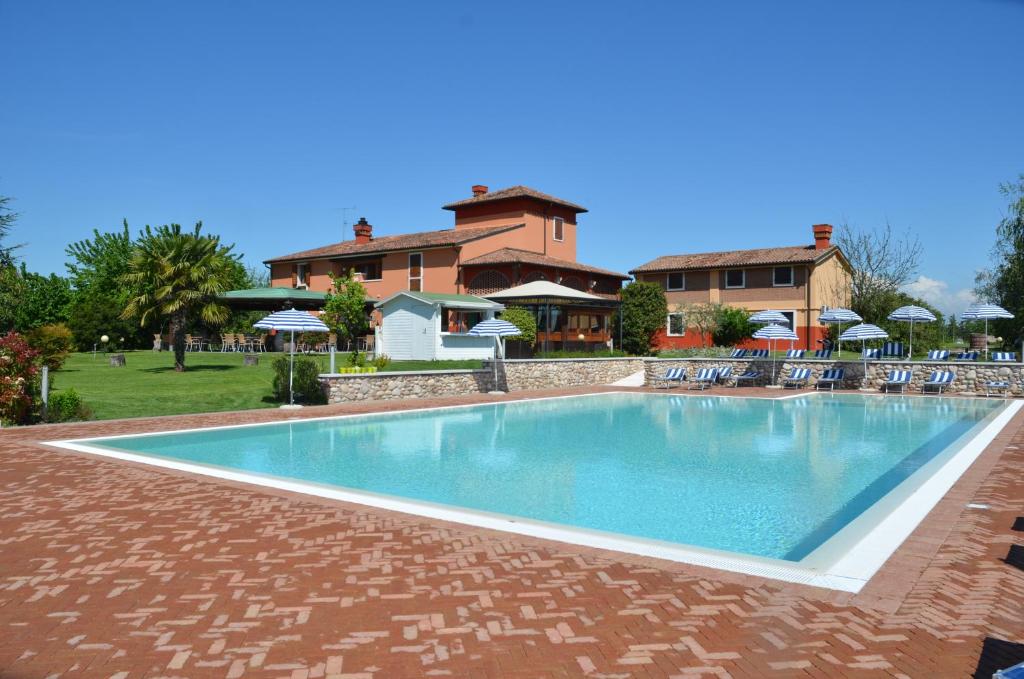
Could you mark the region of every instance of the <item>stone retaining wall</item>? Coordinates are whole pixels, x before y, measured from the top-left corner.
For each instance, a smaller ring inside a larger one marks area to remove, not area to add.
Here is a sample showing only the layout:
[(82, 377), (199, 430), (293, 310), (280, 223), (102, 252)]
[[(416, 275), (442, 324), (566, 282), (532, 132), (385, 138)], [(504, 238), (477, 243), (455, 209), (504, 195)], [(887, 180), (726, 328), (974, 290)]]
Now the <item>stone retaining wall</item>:
[[(1006, 381), (1010, 383), (1010, 393), (1017, 395), (1024, 393), (1024, 365), (1019, 363), (903, 361), (867, 361), (867, 387), (878, 389), (892, 370), (911, 370), (913, 374), (910, 391), (918, 391), (934, 370), (951, 370), (956, 376), (952, 384), (944, 390), (951, 393), (984, 393), (984, 383), (988, 381)], [(661, 377), (669, 367), (686, 367), (691, 376), (701, 367), (718, 367), (732, 366), (734, 374), (740, 374), (751, 368), (762, 371), (763, 376), (758, 385), (762, 386), (771, 382), (772, 359), (686, 358), (667, 358), (663, 359), (647, 359), (645, 367), (645, 384), (651, 385), (654, 378)], [(810, 385), (814, 384), (825, 369), (845, 368), (845, 378), (842, 388), (852, 389), (861, 387), (864, 376), (864, 362), (856, 360), (828, 360), (814, 359), (788, 360), (776, 359), (776, 373), (780, 379), (798, 367), (811, 369)]]
[[(495, 386), (493, 362), (487, 361), (482, 370), (461, 370), (406, 372), (386, 372), (355, 374), (321, 374), (320, 380), (329, 404), (368, 400), (388, 400), (478, 394), (494, 390)], [(498, 388), (507, 391), (607, 385), (644, 369), (644, 358), (610, 358), (605, 359), (537, 359), (500, 361), (498, 365)]]

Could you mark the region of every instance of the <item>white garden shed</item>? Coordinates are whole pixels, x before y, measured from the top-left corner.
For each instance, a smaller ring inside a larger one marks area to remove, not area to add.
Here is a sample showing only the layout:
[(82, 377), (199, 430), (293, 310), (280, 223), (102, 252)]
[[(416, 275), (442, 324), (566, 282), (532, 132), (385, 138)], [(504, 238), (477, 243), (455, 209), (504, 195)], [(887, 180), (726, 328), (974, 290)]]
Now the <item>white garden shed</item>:
[(502, 304), (471, 295), (401, 291), (379, 302), (374, 306), (381, 311), (382, 321), (375, 338), (376, 354), (384, 354), (395, 360), (436, 360), (491, 359), (494, 351), (494, 338), (471, 336), (466, 332), (478, 322), (494, 317), (495, 313), (505, 309)]

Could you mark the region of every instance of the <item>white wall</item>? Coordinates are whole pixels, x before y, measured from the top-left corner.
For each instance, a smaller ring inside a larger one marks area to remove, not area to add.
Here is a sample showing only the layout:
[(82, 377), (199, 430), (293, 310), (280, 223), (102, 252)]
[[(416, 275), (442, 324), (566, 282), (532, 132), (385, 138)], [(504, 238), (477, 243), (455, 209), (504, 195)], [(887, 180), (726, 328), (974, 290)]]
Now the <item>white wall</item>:
[(435, 307), (406, 296), (399, 296), (388, 302), (382, 309), (381, 348), (379, 352), (397, 360), (431, 360), (435, 357), (432, 352), (433, 341), (419, 342), (425, 328), (430, 336), (435, 335)]

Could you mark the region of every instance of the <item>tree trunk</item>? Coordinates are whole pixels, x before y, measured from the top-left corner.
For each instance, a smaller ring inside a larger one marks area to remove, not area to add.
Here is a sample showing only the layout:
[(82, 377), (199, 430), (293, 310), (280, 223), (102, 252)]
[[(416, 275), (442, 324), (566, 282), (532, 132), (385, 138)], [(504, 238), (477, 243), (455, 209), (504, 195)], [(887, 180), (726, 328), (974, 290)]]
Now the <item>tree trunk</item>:
[(170, 328), (173, 335), (173, 346), (175, 361), (175, 372), (181, 372), (185, 371), (185, 331), (186, 320), (184, 312), (179, 311), (174, 313), (171, 319)]

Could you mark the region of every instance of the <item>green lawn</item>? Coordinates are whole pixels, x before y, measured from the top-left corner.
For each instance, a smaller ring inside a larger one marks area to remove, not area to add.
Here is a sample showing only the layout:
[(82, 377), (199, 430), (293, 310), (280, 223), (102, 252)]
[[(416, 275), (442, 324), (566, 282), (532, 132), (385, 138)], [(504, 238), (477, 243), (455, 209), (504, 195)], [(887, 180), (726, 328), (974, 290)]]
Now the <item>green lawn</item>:
[[(272, 362), (279, 354), (261, 354), (259, 367), (243, 367), (243, 354), (202, 352), (186, 354), (186, 373), (176, 373), (173, 369), (173, 356), (170, 352), (126, 351), (126, 367), (120, 368), (110, 367), (106, 354), (77, 353), (70, 356), (60, 371), (53, 376), (53, 391), (74, 388), (93, 412), (95, 419), (106, 419), (278, 407), (272, 396)], [(394, 361), (385, 370), (398, 371), (480, 368), (481, 361)], [(329, 362), (328, 356), (316, 356), (326, 373)], [(337, 367), (343, 367), (345, 354), (338, 354)]]

